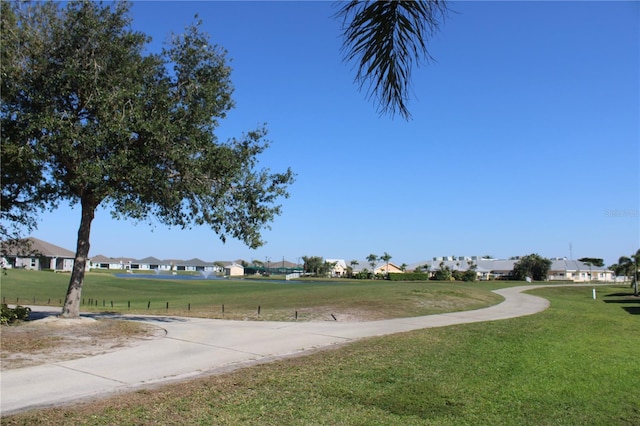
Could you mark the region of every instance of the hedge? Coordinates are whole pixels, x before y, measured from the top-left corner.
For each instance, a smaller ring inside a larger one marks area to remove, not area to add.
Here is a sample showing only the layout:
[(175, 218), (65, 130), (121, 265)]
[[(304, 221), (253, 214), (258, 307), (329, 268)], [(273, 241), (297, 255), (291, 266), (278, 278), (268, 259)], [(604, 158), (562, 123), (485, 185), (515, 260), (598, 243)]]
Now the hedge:
[(423, 273), (389, 273), (387, 278), (391, 281), (429, 281), (429, 274)]

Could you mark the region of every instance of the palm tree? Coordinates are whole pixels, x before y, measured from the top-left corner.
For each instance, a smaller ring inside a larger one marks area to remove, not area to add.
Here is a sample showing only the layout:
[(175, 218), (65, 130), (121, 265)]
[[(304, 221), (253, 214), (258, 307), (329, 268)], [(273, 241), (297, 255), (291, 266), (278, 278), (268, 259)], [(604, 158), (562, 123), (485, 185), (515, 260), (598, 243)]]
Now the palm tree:
[(368, 261), (372, 268), (372, 280), (375, 276), (375, 269), (376, 263), (378, 259), (378, 256), (374, 254), (370, 254), (366, 259)]
[(349, 277), (350, 279), (353, 275), (353, 270), (357, 268), (355, 267), (358, 266), (358, 261), (355, 259), (348, 263), (351, 265), (351, 271), (349, 271)]
[(639, 295), (638, 281), (638, 265), (640, 262), (640, 249), (634, 254), (629, 257), (625, 256), (620, 257), (618, 261), (617, 267), (615, 271), (616, 275), (623, 274), (625, 277), (630, 276), (631, 278), (631, 284), (634, 288), (634, 295), (637, 296)]
[(353, 61), (357, 63), (356, 81), (361, 89), (366, 85), (369, 98), (375, 97), (379, 104), (379, 113), (389, 113), (393, 116), (397, 111), (405, 120), (411, 117), (406, 104), (408, 99), (411, 80), (411, 72), (414, 65), (418, 66), (422, 60), (429, 62), (433, 60), (427, 49), (426, 43), (436, 33), (447, 15), (448, 9), (445, 0), (379, 1), (368, 1), (354, 0), (342, 3), (335, 17), (342, 18), (343, 46), (344, 60), (348, 62)]
[(614, 272), (618, 275), (623, 275), (625, 283), (627, 277), (632, 275), (631, 274), (633, 261), (627, 256), (623, 256), (619, 258), (618, 262), (615, 266)]
[(384, 253), (381, 257), (380, 255), (380, 260), (386, 262), (386, 274), (388, 277), (389, 271), (389, 261), (392, 257), (391, 255), (386, 252), (384, 252)]

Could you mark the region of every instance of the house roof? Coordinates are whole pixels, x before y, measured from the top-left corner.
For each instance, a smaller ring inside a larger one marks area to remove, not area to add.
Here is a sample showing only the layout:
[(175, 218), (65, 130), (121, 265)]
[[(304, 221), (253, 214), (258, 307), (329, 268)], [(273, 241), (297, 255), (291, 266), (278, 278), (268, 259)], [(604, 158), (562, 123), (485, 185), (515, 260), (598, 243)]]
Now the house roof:
[[(513, 270), (514, 266), (520, 259), (478, 259), (474, 261), (460, 260), (435, 260), (419, 262), (407, 268), (410, 270), (429, 264), (429, 271), (435, 271), (439, 269), (441, 263), (452, 270), (466, 271), (472, 263), (477, 265), (477, 271), (482, 272), (494, 272), (507, 273)], [(607, 271), (607, 267), (602, 267), (590, 266), (583, 262), (577, 260), (559, 259), (552, 259), (549, 271)]]
[(336, 266), (339, 266), (345, 269), (348, 268), (344, 259), (325, 259), (325, 262), (332, 263), (336, 262)]
[[(370, 262), (363, 260), (357, 260), (358, 264), (353, 267), (353, 272), (362, 272), (365, 268), (369, 271), (375, 271), (381, 268), (386, 268), (387, 262), (377, 260), (372, 270)], [(400, 270), (401, 268), (393, 262), (388, 262), (390, 269), (393, 268)], [(349, 263), (350, 267), (352, 265)]]
[(606, 271), (609, 269), (606, 267), (599, 267), (594, 265), (590, 265), (584, 262), (577, 260), (558, 259), (554, 259), (551, 266), (550, 271)]
[(237, 263), (232, 263), (224, 266), (228, 269), (235, 268), (240, 268), (244, 269), (245, 268), (241, 265)]
[(159, 264), (163, 262), (159, 259), (152, 256), (150, 256), (145, 258), (137, 260), (138, 263), (147, 264)]
[(214, 264), (211, 262), (206, 262), (198, 258), (194, 258), (187, 260), (183, 261), (179, 261), (178, 265), (185, 266), (211, 266)]
[(93, 263), (105, 263), (116, 264), (120, 263), (125, 264), (138, 262), (136, 260), (132, 258), (118, 257), (108, 257), (104, 255), (98, 255), (91, 257), (92, 264)]
[(20, 255), (25, 256), (40, 255), (50, 257), (70, 258), (71, 259), (75, 258), (75, 253), (72, 251), (45, 241), (33, 237), (29, 237), (20, 241), (26, 241), (26, 244), (22, 244), (18, 246), (11, 245), (6, 245), (3, 242), (3, 247), (7, 247), (7, 254), (12, 255)]

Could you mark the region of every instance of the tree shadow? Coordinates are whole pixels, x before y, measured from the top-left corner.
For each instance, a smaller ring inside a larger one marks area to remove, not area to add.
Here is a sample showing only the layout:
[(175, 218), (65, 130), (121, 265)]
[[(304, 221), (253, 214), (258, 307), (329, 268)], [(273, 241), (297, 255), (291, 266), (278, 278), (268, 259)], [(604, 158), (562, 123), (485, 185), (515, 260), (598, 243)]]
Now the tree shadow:
[[(82, 318), (103, 319), (115, 319), (135, 321), (140, 321), (164, 323), (179, 322), (186, 322), (187, 319), (179, 317), (168, 316), (140, 315), (123, 314), (115, 312), (104, 312), (90, 313), (82, 312), (80, 316)], [(29, 315), (28, 321), (34, 321), (44, 319), (50, 317), (58, 317), (61, 313), (61, 309), (56, 311), (50, 310), (40, 310), (36, 309), (31, 311)]]
[(630, 314), (635, 315), (640, 315), (640, 297), (635, 295), (632, 292), (628, 293), (615, 293), (603, 296), (606, 298), (617, 297), (617, 299), (612, 299), (604, 300), (605, 303), (619, 304), (632, 305), (639, 305), (637, 306), (622, 306), (623, 309)]
[(96, 319), (116, 319), (134, 321), (157, 322), (162, 323), (181, 322), (185, 322), (189, 320), (185, 318), (169, 316), (141, 315), (123, 314), (115, 312), (101, 312), (99, 313), (92, 313), (82, 314), (83, 318), (84, 316)]
[(32, 310), (29, 315), (28, 321), (33, 321), (42, 319), (53, 316), (57, 316), (60, 315), (61, 311), (37, 311)]

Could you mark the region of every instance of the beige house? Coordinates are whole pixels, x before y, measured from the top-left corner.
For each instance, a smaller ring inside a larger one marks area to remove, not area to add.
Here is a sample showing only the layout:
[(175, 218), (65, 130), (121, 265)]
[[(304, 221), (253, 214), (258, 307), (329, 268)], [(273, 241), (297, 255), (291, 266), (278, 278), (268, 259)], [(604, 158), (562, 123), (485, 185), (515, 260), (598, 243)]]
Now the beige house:
[(328, 263), (335, 264), (333, 268), (331, 270), (331, 276), (335, 277), (339, 277), (346, 276), (347, 272), (347, 267), (346, 263), (344, 259), (325, 259), (325, 262)]
[(231, 263), (233, 264), (227, 265), (224, 268), (224, 272), (225, 276), (233, 277), (234, 276), (243, 276), (244, 274), (244, 268), (243, 266), (236, 263)]
[(391, 262), (387, 263), (385, 263), (387, 262), (376, 265), (376, 266), (374, 270), (374, 274), (378, 274), (397, 273), (404, 273), (404, 271), (398, 266)]
[[(373, 273), (376, 275), (380, 274), (385, 275), (388, 273), (404, 273), (404, 271), (397, 265), (391, 262), (378, 262), (373, 268)], [(358, 264), (353, 268), (353, 272), (357, 274), (365, 271), (371, 272), (371, 265), (367, 260), (358, 261)]]

